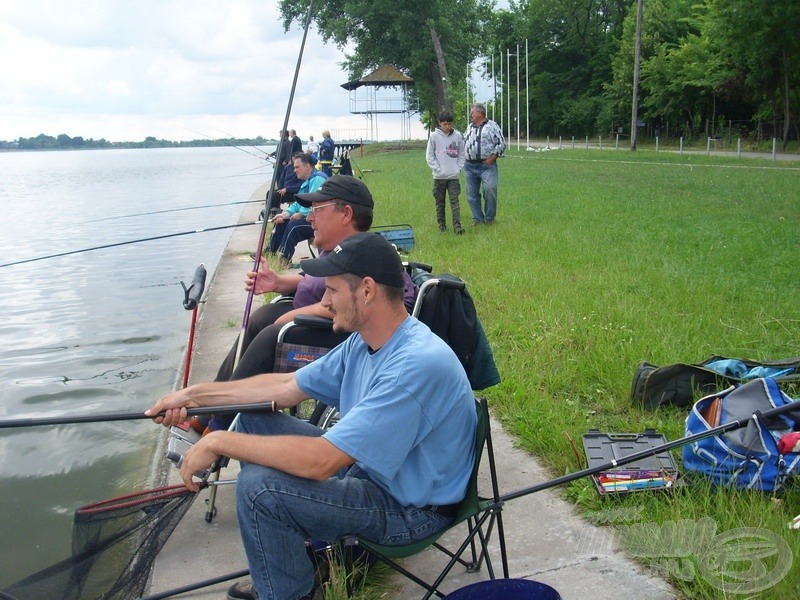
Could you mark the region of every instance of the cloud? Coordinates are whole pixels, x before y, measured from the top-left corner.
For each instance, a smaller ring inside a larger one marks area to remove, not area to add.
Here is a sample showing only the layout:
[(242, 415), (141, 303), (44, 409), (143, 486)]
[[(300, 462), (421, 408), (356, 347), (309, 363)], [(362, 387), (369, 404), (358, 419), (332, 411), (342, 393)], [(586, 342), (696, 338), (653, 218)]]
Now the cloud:
[[(148, 136), (177, 140), (228, 136), (273, 136), (283, 125), (303, 33), (297, 25), (285, 34), (275, 0), (141, 0), (133, 3), (127, 0), (0, 0), (0, 140), (58, 134), (116, 141), (141, 140)], [(362, 115), (349, 114), (349, 93), (339, 86), (348, 79), (340, 67), (344, 55), (333, 46), (323, 44), (312, 28), (303, 54), (289, 125), (306, 138), (329, 128), (339, 139), (367, 137), (369, 121)], [(382, 139), (400, 137), (401, 115), (380, 115), (377, 129)], [(416, 116), (411, 137), (425, 137)]]

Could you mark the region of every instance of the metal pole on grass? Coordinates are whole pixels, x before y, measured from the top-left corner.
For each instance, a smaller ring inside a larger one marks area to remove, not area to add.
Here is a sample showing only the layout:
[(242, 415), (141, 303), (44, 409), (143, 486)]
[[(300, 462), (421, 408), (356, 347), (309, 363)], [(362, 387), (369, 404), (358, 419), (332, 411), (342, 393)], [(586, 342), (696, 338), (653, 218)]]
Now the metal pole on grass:
[(638, 115), (638, 100), (641, 52), (641, 39), (643, 0), (638, 0), (637, 7), (636, 35), (634, 61), (634, 72), (632, 102), (631, 137), (630, 149), (635, 152), (637, 143)]

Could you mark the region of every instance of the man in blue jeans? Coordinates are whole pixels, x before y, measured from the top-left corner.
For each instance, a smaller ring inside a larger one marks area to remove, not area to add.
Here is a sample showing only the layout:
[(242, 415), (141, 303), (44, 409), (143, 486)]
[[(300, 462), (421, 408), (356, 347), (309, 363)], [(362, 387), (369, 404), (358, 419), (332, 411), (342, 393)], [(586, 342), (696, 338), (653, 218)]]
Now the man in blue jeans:
[(315, 597), (313, 566), (304, 546), (307, 538), (334, 542), (351, 533), (382, 544), (409, 544), (448, 527), (464, 495), (473, 463), (477, 418), (472, 392), (463, 368), (449, 347), (423, 324), (407, 314), (403, 301), (403, 268), (399, 255), (385, 239), (373, 233), (358, 233), (344, 240), (326, 257), (302, 261), (304, 272), (327, 279), (322, 304), (330, 310), (336, 331), (353, 331), (351, 336), (325, 356), (293, 373), (260, 375), (242, 380), (197, 384), (163, 397), (147, 413), (167, 412), (155, 421), (168, 426), (187, 420), (185, 407), (274, 400), (280, 410), (312, 397), (340, 409), (341, 421), (326, 432), (283, 413), (243, 414), (237, 432), (217, 431), (205, 436), (186, 453), (180, 474), (189, 490), (199, 490), (192, 474), (210, 466), (221, 455), (243, 463), (237, 486), (237, 513), (254, 589), (230, 588), (229, 597), (287, 600)]
[[(485, 106), (481, 104), (474, 104), (470, 111), (471, 122), (465, 133), (465, 146), (466, 162), (464, 167), (468, 201), (471, 211), (474, 225), (486, 224), (491, 225), (495, 221), (497, 205), (498, 171), (496, 160), (504, 154), (505, 142), (500, 126), (492, 120), (487, 119)], [(481, 185), (483, 189), (483, 198), (485, 206), (481, 203)]]

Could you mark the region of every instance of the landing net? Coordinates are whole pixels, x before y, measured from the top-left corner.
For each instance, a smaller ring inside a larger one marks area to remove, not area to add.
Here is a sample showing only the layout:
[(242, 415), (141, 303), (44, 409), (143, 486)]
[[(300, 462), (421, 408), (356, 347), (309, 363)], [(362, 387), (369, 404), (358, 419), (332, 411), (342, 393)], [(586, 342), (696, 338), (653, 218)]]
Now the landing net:
[(77, 510), (74, 518), (71, 557), (25, 578), (0, 592), (0, 598), (22, 600), (125, 600), (141, 597), (144, 593), (155, 558), (197, 496), (180, 484), (136, 493), (87, 505)]

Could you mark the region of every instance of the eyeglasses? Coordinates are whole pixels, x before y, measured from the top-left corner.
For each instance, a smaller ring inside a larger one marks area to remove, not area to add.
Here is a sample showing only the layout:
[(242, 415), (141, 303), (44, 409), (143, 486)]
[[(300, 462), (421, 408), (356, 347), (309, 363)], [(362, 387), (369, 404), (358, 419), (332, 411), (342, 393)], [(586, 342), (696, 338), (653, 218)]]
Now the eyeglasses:
[(334, 206), (338, 203), (334, 202), (329, 202), (329, 203), (321, 205), (315, 206), (311, 206), (310, 209), (310, 214), (314, 214), (316, 216), (317, 211), (330, 206)]

